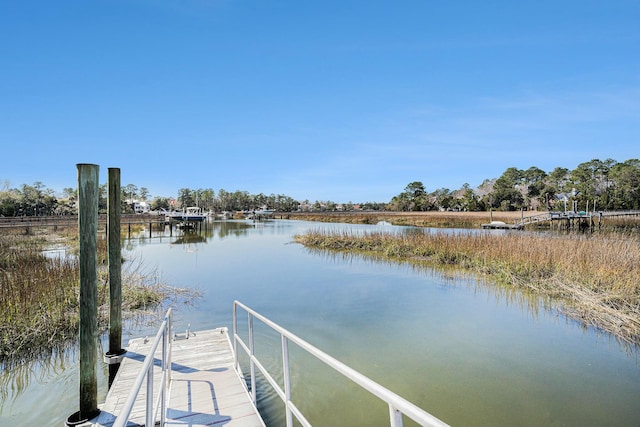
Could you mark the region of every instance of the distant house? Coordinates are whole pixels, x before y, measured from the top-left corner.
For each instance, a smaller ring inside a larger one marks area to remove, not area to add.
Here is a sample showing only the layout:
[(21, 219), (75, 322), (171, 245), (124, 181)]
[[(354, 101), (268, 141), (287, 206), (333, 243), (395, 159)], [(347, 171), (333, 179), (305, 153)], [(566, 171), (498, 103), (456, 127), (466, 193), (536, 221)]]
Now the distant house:
[(150, 210), (149, 204), (146, 201), (128, 200), (127, 199), (127, 203), (132, 207), (133, 211), (137, 214), (145, 214), (149, 212)]

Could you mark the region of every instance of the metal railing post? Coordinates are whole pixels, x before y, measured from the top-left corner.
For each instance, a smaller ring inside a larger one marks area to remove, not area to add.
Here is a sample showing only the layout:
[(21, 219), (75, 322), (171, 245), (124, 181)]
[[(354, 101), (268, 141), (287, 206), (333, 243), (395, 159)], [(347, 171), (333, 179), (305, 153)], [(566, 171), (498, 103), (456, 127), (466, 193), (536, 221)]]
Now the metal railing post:
[(173, 329), (172, 320), (173, 314), (172, 310), (168, 312), (168, 324), (167, 339), (168, 345), (167, 366), (168, 370), (167, 379), (167, 386), (169, 386), (172, 380), (172, 357), (173, 335)]
[(170, 368), (168, 372), (167, 369), (168, 345), (168, 340), (170, 325), (168, 321), (164, 329), (164, 333), (162, 345), (162, 374), (163, 380), (161, 383), (162, 385), (160, 393), (161, 393), (161, 401), (160, 426), (164, 426), (166, 417), (166, 403), (167, 389), (169, 385), (168, 376), (169, 378)]
[[(113, 423), (113, 427), (126, 427), (134, 405), (146, 379), (145, 418), (145, 425), (151, 426), (155, 425), (155, 419), (158, 414), (157, 411), (161, 409), (160, 420), (162, 426), (166, 420), (166, 414), (168, 391), (171, 380), (172, 326), (172, 309), (169, 308), (161, 326), (158, 329), (158, 331), (140, 370), (119, 414)], [(154, 393), (153, 390), (154, 384), (153, 379), (154, 359), (156, 351), (160, 349), (159, 345), (162, 345), (161, 349), (162, 355), (159, 392), (155, 403), (153, 397)]]
[(251, 393), (254, 405), (257, 404), (257, 394), (256, 389), (255, 378), (254, 345), (253, 317), (251, 313), (248, 313), (248, 330), (249, 334), (250, 362), (250, 373), (251, 389)]
[(288, 427), (292, 427), (293, 425), (292, 412), (290, 407), (291, 397), (290, 377), (289, 362), (288, 339), (283, 335), (281, 335), (282, 345), (282, 351), (284, 384), (286, 425)]
[(239, 371), (239, 363), (237, 347), (237, 306), (234, 301), (232, 313), (233, 323), (233, 338), (234, 336), (233, 345), (234, 355), (235, 367), (236, 371)]
[(403, 425), (402, 413), (398, 410), (391, 404), (389, 404), (390, 422), (390, 427), (402, 427)]
[(153, 406), (153, 373), (154, 363), (150, 363), (147, 373), (146, 408), (146, 426), (154, 426), (155, 424)]

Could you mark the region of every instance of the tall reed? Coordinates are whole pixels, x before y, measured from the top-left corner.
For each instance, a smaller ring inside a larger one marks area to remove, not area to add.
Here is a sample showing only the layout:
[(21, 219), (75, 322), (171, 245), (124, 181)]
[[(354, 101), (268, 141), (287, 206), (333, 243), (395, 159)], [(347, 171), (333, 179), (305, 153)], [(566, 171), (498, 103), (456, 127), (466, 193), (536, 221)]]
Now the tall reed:
[(3, 235), (0, 239), (0, 320), (0, 361), (9, 355), (31, 351), (35, 347), (63, 341), (73, 333), (77, 324), (77, 314), (73, 309), (77, 304), (78, 263), (74, 257), (46, 258), (42, 252), (42, 239)]
[(499, 284), (526, 288), (554, 299), (563, 310), (576, 319), (609, 331), (626, 342), (640, 344), (640, 250), (637, 237), (623, 234), (577, 235), (536, 234), (519, 232), (500, 235), (484, 232), (463, 231), (454, 233), (434, 232), (430, 233), (420, 230), (401, 234), (393, 234), (376, 232), (366, 234), (314, 231), (296, 237), (296, 241), (310, 247), (337, 250), (345, 250), (432, 265), (451, 265), (490, 277)]
[[(77, 256), (47, 257), (43, 254), (43, 249), (50, 244), (50, 239), (57, 236), (39, 234), (21, 235), (2, 233), (0, 237), (0, 367), (12, 361), (48, 354), (53, 349), (76, 341), (79, 318), (79, 263)], [(123, 291), (123, 317), (141, 320), (150, 314), (155, 315), (160, 304), (169, 300), (189, 303), (200, 296), (197, 290), (175, 288), (162, 283), (159, 276), (152, 271), (145, 271), (141, 260), (130, 260), (125, 263), (122, 279)], [(108, 323), (109, 288), (106, 264), (107, 260), (106, 239), (102, 238), (98, 240), (98, 325), (104, 330)], [(77, 250), (77, 232), (65, 236), (63, 241), (71, 246), (72, 252)]]

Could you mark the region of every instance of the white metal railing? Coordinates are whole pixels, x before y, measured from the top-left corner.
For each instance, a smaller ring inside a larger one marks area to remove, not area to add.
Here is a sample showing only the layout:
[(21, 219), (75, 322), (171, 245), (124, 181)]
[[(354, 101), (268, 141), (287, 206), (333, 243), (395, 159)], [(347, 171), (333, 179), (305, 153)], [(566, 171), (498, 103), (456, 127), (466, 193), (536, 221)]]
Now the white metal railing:
[[(233, 302), (233, 318), (234, 348), (236, 369), (240, 371), (238, 356), (238, 345), (242, 348), (249, 358), (250, 368), (251, 394), (255, 405), (257, 400), (256, 389), (255, 368), (257, 367), (284, 403), (286, 412), (286, 426), (291, 427), (293, 423), (293, 415), (304, 427), (311, 427), (311, 425), (294, 403), (291, 394), (288, 344), (292, 342), (332, 368), (388, 404), (389, 410), (391, 427), (403, 427), (403, 414), (423, 426), (434, 426), (443, 427), (447, 424), (408, 401), (332, 357), (238, 301)], [(283, 367), (283, 377), (284, 391), (259, 361), (254, 353), (254, 342), (253, 323), (254, 317), (281, 335)], [(248, 315), (248, 345), (238, 336), (237, 319), (238, 308), (242, 308)]]
[[(160, 426), (164, 426), (166, 417), (166, 413), (168, 393), (168, 388), (171, 381), (172, 310), (173, 309), (169, 308), (157, 333), (150, 349), (145, 359), (142, 367), (128, 396), (123, 408), (113, 424), (113, 427), (123, 427), (127, 424), (135, 402), (142, 388), (146, 376), (146, 392), (145, 415), (145, 426), (154, 426), (158, 410), (160, 410)], [(153, 397), (153, 372), (156, 352), (161, 342), (162, 344), (161, 367), (162, 373), (159, 392), (154, 406)]]

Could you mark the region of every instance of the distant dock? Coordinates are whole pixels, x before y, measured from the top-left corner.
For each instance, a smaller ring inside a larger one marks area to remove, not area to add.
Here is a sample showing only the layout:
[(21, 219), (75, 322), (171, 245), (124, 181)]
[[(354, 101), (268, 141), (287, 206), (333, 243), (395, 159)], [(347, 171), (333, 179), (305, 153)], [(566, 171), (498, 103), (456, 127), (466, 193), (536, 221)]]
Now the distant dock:
[(480, 225), (484, 229), (521, 229), (522, 227), (521, 225), (515, 224), (508, 224), (504, 222), (500, 221), (490, 221), (492, 222), (485, 224)]
[(631, 217), (640, 216), (640, 211), (634, 210), (626, 211), (595, 211), (587, 212), (583, 211), (577, 212), (570, 211), (564, 212), (551, 211), (540, 214), (523, 217), (512, 224), (505, 223), (501, 221), (492, 221), (489, 223), (480, 225), (484, 229), (523, 229), (524, 226), (548, 222), (553, 229), (554, 222), (557, 222), (558, 228), (571, 229), (589, 229), (600, 228), (603, 224), (605, 219), (610, 218)]

